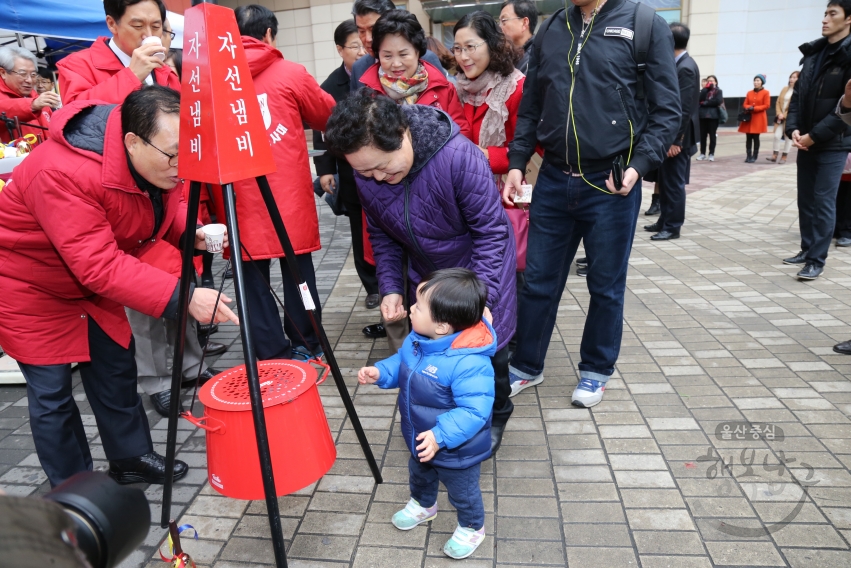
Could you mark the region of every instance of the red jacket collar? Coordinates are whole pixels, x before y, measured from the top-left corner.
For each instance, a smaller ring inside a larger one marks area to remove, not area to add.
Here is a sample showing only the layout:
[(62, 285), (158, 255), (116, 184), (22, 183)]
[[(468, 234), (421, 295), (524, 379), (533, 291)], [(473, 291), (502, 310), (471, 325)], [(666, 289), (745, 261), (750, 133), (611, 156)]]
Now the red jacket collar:
[[(115, 72), (119, 72), (125, 68), (122, 62), (109, 46), (110, 37), (99, 37), (92, 45), (89, 52), (93, 66), (100, 70)], [(171, 68), (165, 65), (154, 70), (157, 83), (161, 85), (168, 85), (168, 76), (171, 72)]]
[[(421, 59), (420, 62), (423, 63), (428, 74), (428, 84), (426, 89), (420, 96), (437, 88), (449, 85), (449, 83), (442, 72), (428, 62)], [(376, 63), (365, 71), (360, 80), (362, 84), (370, 88), (379, 92), (384, 92), (378, 73), (379, 63)]]
[(252, 77), (255, 77), (274, 63), (279, 60), (284, 60), (283, 54), (277, 49), (250, 36), (241, 36), (247, 60)]
[[(25, 98), (15, 91), (10, 88), (4, 81), (0, 80), (0, 94), (5, 95), (9, 98)], [(35, 99), (38, 95), (34, 87), (29, 97)]]

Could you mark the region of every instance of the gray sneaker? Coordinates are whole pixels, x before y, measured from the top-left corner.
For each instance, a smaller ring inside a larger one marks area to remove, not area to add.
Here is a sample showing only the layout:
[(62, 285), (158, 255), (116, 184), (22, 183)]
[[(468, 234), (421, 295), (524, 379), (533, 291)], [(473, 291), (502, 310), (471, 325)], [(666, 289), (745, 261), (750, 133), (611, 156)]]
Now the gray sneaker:
[(708, 157), (708, 161), (713, 162), (715, 161), (714, 155), (712, 154), (711, 153)]

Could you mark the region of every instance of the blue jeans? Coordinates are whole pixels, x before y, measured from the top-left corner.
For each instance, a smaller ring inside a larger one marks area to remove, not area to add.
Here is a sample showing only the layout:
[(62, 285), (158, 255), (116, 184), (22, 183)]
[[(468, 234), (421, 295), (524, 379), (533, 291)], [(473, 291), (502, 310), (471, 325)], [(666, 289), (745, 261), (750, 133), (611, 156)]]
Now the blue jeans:
[[(527, 253), (526, 282), (518, 303), (517, 349), (511, 361), (512, 371), (527, 380), (542, 373), (560, 299), (564, 289), (569, 270), (579, 244), (583, 239), (588, 262), (587, 284), (590, 294), (590, 302), (581, 344), (580, 377), (605, 382), (612, 376), (621, 345), (624, 297), (629, 259), (641, 201), (641, 183), (640, 179), (627, 196), (611, 195), (594, 188), (581, 178), (545, 163), (538, 177), (531, 206)], [(588, 182), (604, 189), (609, 171), (585, 175)]]
[(810, 150), (798, 152), (797, 163), (797, 178), (799, 221), (801, 237), (801, 250), (807, 252), (806, 262), (820, 266), (824, 266), (834, 232), (836, 221), (836, 205), (838, 188), (848, 153), (839, 151), (828, 151), (822, 152)]
[(439, 483), (443, 482), (447, 490), (450, 503), (457, 509), (458, 523), (461, 527), (479, 530), (484, 526), (485, 515), (482, 497), (479, 484), (480, 472), (480, 463), (465, 469), (451, 469), (434, 466), (428, 463), (422, 463), (411, 457), (409, 463), (411, 497), (426, 509), (432, 506), (437, 502)]

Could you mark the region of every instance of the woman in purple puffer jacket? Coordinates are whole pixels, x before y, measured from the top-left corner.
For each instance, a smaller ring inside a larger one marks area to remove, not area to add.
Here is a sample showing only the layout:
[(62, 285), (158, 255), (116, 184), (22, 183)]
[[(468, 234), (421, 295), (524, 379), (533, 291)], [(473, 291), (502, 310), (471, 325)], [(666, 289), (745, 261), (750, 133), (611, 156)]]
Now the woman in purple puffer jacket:
[(488, 288), (488, 307), (497, 336), (497, 352), (492, 359), (495, 375), (495, 395), (493, 422), (491, 431), (493, 452), (499, 447), (504, 428), (513, 409), (508, 378), (508, 345), (516, 326), (515, 246), (512, 228), (502, 206), (488, 161), (475, 145), (459, 133), (459, 127), (441, 110), (422, 105), (397, 105), (391, 99), (367, 89), (362, 89), (336, 106), (327, 124), (325, 138), (329, 150), (346, 158), (354, 169), (360, 200), (367, 217), (369, 237), (373, 247), (382, 302), (381, 311), (386, 323), (406, 321), (403, 255), (409, 258), (407, 294), (412, 298), (421, 277), (437, 269), (459, 267), (472, 269)]

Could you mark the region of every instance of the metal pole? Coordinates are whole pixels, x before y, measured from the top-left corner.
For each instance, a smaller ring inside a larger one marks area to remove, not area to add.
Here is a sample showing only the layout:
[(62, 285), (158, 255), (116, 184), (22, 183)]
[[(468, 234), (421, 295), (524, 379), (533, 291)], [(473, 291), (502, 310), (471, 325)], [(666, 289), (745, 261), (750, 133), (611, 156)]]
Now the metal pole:
[[(383, 480), (381, 473), (363, 429), (325, 331), (316, 315), (314, 310), (306, 310), (311, 323), (319, 339), (327, 361), (331, 369), (338, 390), (370, 468), (376, 483), (381, 484)], [(297, 286), (303, 282), (297, 263), (294, 250), (267, 179), (264, 175), (256, 179), (279, 240), (286, 257), (288, 268)]]
[(177, 423), (179, 415), (179, 404), (181, 389), (184, 351), (185, 345), (185, 330), (187, 326), (190, 285), (195, 276), (193, 263), (195, 239), (194, 234), (197, 221), (201, 187), (201, 183), (193, 181), (190, 184), (189, 200), (187, 206), (186, 227), (182, 253), (181, 277), (179, 285), (177, 329), (182, 331), (176, 334), (174, 353), (166, 448), (165, 474), (161, 518), (161, 527), (167, 529), (171, 515), (172, 489), (176, 451)]
[(222, 186), (223, 199), (226, 215), (232, 266), (234, 275), (234, 285), (240, 321), (240, 330), (242, 342), (252, 409), (252, 413), (260, 463), (261, 472), (277, 568), (286, 568), (287, 564), (284, 540), (280, 518), (264, 411), (256, 357), (252, 336), (248, 301), (245, 292), (240, 240), (235, 203), (233, 184), (229, 183)]

